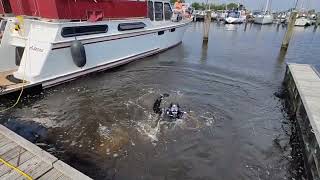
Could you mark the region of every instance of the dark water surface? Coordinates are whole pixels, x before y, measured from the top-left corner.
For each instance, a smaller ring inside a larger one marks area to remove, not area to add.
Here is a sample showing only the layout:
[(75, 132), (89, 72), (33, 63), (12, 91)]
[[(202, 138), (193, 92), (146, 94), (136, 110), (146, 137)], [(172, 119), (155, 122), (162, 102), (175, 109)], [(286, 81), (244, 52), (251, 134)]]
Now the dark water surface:
[[(86, 174), (96, 179), (113, 179), (120, 180), (151, 179), (155, 180), (188, 179), (204, 180), (215, 179), (219, 180), (246, 179), (299, 179), (301, 174), (300, 159), (292, 145), (295, 141), (290, 121), (283, 109), (282, 101), (273, 95), (279, 91), (284, 74), (286, 62), (310, 63), (317, 65), (320, 57), (320, 30), (296, 28), (294, 37), (287, 54), (279, 51), (285, 28), (274, 25), (268, 26), (248, 25), (244, 32), (244, 26), (224, 25), (215, 24), (211, 29), (209, 45), (202, 48), (202, 23), (193, 23), (186, 33), (182, 44), (163, 53), (102, 73), (97, 73), (45, 91), (38, 95), (26, 96), (18, 107), (0, 116), (2, 123), (55, 155)], [(158, 117), (152, 111), (153, 102), (163, 92), (171, 95), (165, 99), (165, 105), (171, 102), (178, 102), (188, 113), (184, 119), (171, 124), (154, 124)], [(2, 99), (0, 104), (4, 104), (8, 99)]]

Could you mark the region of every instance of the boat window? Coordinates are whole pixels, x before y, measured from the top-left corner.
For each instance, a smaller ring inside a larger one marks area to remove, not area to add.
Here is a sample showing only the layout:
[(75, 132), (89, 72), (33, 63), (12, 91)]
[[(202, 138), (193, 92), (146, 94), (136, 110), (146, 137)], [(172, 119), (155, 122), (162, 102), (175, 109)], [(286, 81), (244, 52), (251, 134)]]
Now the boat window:
[(233, 11), (228, 13), (228, 17), (239, 18), (240, 17), (240, 13), (239, 12), (235, 12)]
[(154, 3), (155, 9), (155, 20), (158, 21), (162, 21), (163, 19), (163, 3), (161, 2), (156, 2)]
[(148, 18), (150, 18), (150, 20), (154, 20), (154, 11), (153, 2), (152, 1), (148, 1)]
[(92, 26), (83, 26), (65, 27), (63, 28), (61, 33), (62, 37), (71, 37), (87, 35), (98, 34), (102, 33), (106, 33), (108, 30), (108, 25), (94, 25)]
[(18, 66), (20, 66), (20, 64), (24, 51), (25, 48), (23, 47), (16, 47), (15, 50), (15, 64)]
[(164, 3), (164, 8), (165, 20), (171, 20), (171, 18), (173, 13), (171, 7), (169, 3)]
[(7, 20), (1, 20), (0, 25), (0, 32), (2, 32), (2, 34), (5, 30), (7, 22)]
[(163, 35), (164, 33), (164, 31), (160, 31), (159, 30), (158, 35)]
[(118, 30), (120, 31), (133, 30), (138, 29), (142, 29), (146, 27), (146, 26), (147, 25), (142, 22), (136, 22), (132, 23), (120, 23), (118, 26)]

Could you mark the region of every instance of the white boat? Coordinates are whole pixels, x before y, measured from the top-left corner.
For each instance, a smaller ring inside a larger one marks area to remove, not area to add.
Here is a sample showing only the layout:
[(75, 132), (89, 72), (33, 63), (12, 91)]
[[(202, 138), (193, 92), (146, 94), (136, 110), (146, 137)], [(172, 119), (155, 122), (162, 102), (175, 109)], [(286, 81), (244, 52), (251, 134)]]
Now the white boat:
[(274, 19), (272, 15), (268, 14), (264, 14), (260, 15), (257, 15), (254, 20), (254, 23), (263, 25), (266, 24), (271, 24), (273, 23), (273, 19)]
[(218, 18), (218, 14), (216, 12), (212, 11), (211, 14), (211, 16), (212, 20), (216, 20)]
[(302, 27), (309, 26), (313, 23), (305, 16), (300, 16), (296, 19), (295, 26), (301, 26)]
[[(69, 8), (64, 9), (62, 4), (59, 5), (60, 9), (51, 6), (52, 12), (48, 12), (48, 5), (44, 2), (52, 0), (34, 0), (39, 3), (35, 12), (30, 12), (35, 16), (30, 18), (26, 16), (24, 19), (20, 17), (5, 17), (0, 27), (4, 27), (0, 48), (0, 95), (19, 90), (19, 89), (39, 85), (45, 88), (53, 86), (93, 72), (100, 71), (127, 63), (148, 56), (155, 54), (177, 45), (181, 42), (187, 27), (191, 21), (190, 19), (183, 19), (179, 21), (171, 20), (172, 10), (170, 3), (165, 1), (136, 1), (132, 0), (124, 1), (115, 1), (123, 5), (114, 7), (122, 8), (126, 6), (131, 7), (123, 9), (135, 9), (130, 12), (124, 12), (124, 15), (119, 16), (119, 12), (113, 12), (120, 17), (116, 18), (104, 17), (104, 12), (100, 10), (106, 5), (107, 8), (112, 1), (82, 1), (78, 5), (78, 2), (73, 0), (67, 2), (79, 8), (70, 10), (76, 12), (73, 17), (71, 12), (69, 18), (61, 17), (63, 15), (55, 13), (57, 11), (64, 11)], [(110, 15), (113, 11), (117, 11), (120, 9), (106, 9)], [(87, 19), (75, 19), (78, 15)], [(96, 9), (88, 9), (89, 5), (96, 7)], [(68, 1), (60, 1), (55, 2), (63, 3)], [(42, 13), (42, 9), (47, 10)], [(139, 17), (142, 13), (143, 17)]]
[(195, 10), (193, 11), (194, 21), (203, 21), (205, 16), (205, 11), (197, 10)]
[(226, 13), (228, 12), (223, 10), (224, 11), (219, 10), (221, 11), (218, 11), (217, 16), (217, 20), (220, 21), (225, 21), (226, 18), (228, 13)]
[(245, 20), (245, 19), (241, 17), (241, 15), (240, 11), (229, 11), (226, 18), (225, 19), (225, 23), (228, 24), (240, 24), (244, 22)]
[(270, 14), (270, 9), (271, 5), (270, 0), (267, 0), (265, 10), (262, 14), (257, 14), (259, 15), (255, 16), (254, 23), (263, 25), (268, 24), (272, 24), (274, 19), (274, 18), (272, 14)]

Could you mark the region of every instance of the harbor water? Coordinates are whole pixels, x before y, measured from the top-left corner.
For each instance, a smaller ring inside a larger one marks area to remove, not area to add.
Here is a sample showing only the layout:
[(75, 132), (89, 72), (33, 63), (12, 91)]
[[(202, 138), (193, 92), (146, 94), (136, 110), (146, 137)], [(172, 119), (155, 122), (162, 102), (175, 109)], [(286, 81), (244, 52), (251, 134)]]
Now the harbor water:
[[(228, 25), (212, 23), (209, 36), (209, 44), (202, 46), (203, 24), (198, 22), (190, 25), (181, 44), (160, 54), (145, 58), (129, 64), (104, 72), (96, 73), (53, 88), (25, 95), (17, 107), (0, 115), (0, 122), (8, 127), (94, 179), (136, 180), (149, 179), (157, 180), (190, 179), (200, 180), (223, 179), (302, 179), (304, 172), (301, 151), (292, 121), (285, 111), (282, 100), (273, 95), (280, 91), (287, 62), (308, 63), (318, 66), (320, 55), (320, 30), (312, 28), (295, 28), (293, 38), (287, 52), (279, 51), (286, 28), (282, 26), (272, 25), (261, 26), (252, 24), (244, 25)], [(186, 113), (184, 118), (175, 122), (158, 121), (159, 117), (151, 110), (155, 99), (165, 93), (169, 94), (161, 106), (166, 107), (172, 102), (177, 102)], [(0, 107), (4, 108), (15, 102), (15, 97), (6, 97), (0, 99)]]

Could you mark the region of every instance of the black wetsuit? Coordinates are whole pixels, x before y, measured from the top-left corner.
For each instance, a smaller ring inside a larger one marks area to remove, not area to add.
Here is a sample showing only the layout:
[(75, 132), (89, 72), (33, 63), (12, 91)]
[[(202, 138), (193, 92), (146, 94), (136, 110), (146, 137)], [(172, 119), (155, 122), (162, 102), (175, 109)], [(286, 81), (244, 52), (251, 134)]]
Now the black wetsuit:
[(169, 108), (161, 108), (161, 103), (164, 98), (164, 96), (162, 95), (158, 98), (157, 98), (153, 106), (153, 109), (154, 113), (159, 114), (161, 116), (169, 117), (167, 118), (171, 121), (177, 119), (181, 119), (184, 114), (184, 112), (180, 110), (180, 108), (179, 104), (175, 104), (171, 103)]

